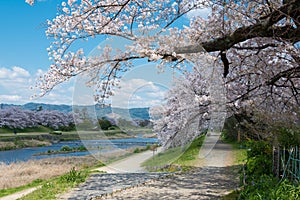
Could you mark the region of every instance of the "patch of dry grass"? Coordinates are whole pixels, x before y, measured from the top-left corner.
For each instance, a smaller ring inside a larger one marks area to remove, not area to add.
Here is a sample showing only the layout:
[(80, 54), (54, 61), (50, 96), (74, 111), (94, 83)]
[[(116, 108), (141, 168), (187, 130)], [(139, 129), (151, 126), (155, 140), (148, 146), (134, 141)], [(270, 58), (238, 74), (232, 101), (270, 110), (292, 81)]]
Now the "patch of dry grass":
[(8, 165), (4, 163), (0, 163), (0, 189), (12, 188), (28, 184), (35, 180), (40, 179), (47, 179), (58, 176), (62, 175), (68, 172), (74, 167), (79, 169), (96, 165), (100, 163), (94, 157), (90, 156), (86, 156), (82, 157), (65, 157), (51, 158), (39, 160), (31, 160), (26, 162), (22, 162), (12, 163)]
[(51, 144), (51, 142), (47, 141), (42, 141), (33, 139), (31, 140), (24, 140), (22, 141), (25, 146), (30, 147), (46, 146), (52, 145)]
[(48, 141), (43, 141), (32, 139), (30, 140), (24, 140), (6, 141), (0, 141), (0, 150), (8, 150), (22, 148), (27, 147), (31, 147), (48, 146), (52, 144)]
[(4, 142), (0, 141), (0, 149), (9, 148), (13, 148), (15, 146), (14, 142)]

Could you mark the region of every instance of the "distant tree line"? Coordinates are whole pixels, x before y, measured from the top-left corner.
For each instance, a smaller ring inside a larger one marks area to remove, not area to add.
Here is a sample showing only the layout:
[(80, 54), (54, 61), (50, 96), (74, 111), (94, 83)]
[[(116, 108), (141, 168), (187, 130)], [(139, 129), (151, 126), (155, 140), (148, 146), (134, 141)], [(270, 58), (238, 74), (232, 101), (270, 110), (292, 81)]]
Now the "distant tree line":
[(62, 112), (55, 110), (44, 110), (41, 106), (34, 110), (28, 110), (17, 107), (11, 107), (0, 109), (0, 128), (19, 129), (32, 128), (40, 126), (44, 126), (50, 128), (54, 130), (71, 130), (75, 129), (75, 124), (81, 128), (86, 130), (90, 129), (94, 129), (97, 125), (103, 130), (109, 130), (117, 128), (119, 126), (125, 127), (136, 126), (144, 127), (147, 126), (151, 126), (150, 120), (144, 120), (136, 119), (133, 121), (126, 120), (121, 118), (117, 119), (113, 119), (104, 117), (98, 119), (98, 123), (92, 122), (89, 118), (87, 113), (83, 112), (72, 112), (68, 113)]
[(55, 130), (62, 129), (67, 129), (74, 128), (74, 121), (72, 113), (64, 113), (59, 111), (53, 110), (44, 110), (40, 108), (35, 111), (29, 110), (24, 110), (20, 108), (14, 107), (3, 109), (0, 110), (0, 128), (18, 129), (31, 128), (35, 127), (42, 126), (48, 127)]

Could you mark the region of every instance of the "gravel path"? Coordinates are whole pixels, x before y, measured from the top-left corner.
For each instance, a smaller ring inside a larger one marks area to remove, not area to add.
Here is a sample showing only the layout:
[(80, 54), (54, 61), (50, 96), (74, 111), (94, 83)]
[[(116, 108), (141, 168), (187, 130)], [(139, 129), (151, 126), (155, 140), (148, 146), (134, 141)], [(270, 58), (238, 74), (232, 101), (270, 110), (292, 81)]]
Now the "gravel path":
[[(96, 174), (91, 177), (88, 182), (62, 199), (68, 199), (70, 200), (81, 199), (79, 200), (88, 199), (125, 200), (139, 200), (143, 199), (148, 200), (167, 199), (165, 200), (182, 199), (182, 200), (195, 199), (199, 200), (206, 199), (219, 199), (231, 191), (238, 188), (239, 185), (238, 166), (232, 166), (234, 160), (231, 146), (216, 140), (217, 135), (212, 135), (205, 143), (201, 150), (206, 152), (199, 155), (201, 159), (196, 163), (196, 167), (191, 171), (187, 173), (174, 174), (144, 173), (120, 173), (119, 169), (114, 172), (120, 174)], [(137, 158), (129, 160), (131, 161), (126, 164), (134, 166), (132, 162), (138, 162)], [(121, 164), (117, 164), (115, 167), (121, 166), (127, 161), (122, 161)]]
[(187, 173), (175, 174), (172, 176), (167, 176), (163, 178), (151, 181), (137, 187), (130, 188), (122, 191), (113, 193), (113, 194), (96, 198), (94, 199), (119, 200), (141, 200), (139, 199), (152, 200), (160, 199), (167, 200), (180, 199), (184, 200), (195, 199), (200, 200), (208, 199), (206, 200), (218, 199), (239, 187), (239, 174), (238, 176), (239, 167), (233, 165), (234, 159), (231, 145), (218, 141), (219, 135), (215, 134), (210, 134), (205, 140), (200, 152), (199, 157), (194, 169)]
[[(142, 163), (153, 156), (153, 151), (144, 151), (146, 152), (139, 153), (106, 166), (95, 169), (95, 171), (103, 171), (107, 173), (101, 174), (92, 174), (84, 184), (82, 184), (77, 188), (73, 189), (67, 193), (56, 198), (62, 200), (86, 200), (101, 196), (117, 191), (136, 186), (144, 183), (150, 180), (158, 179), (165, 176), (170, 173), (148, 173), (141, 167), (141, 163)], [(158, 148), (156, 152), (157, 153), (161, 151), (161, 148)]]
[(236, 175), (238, 171), (238, 168), (226, 167), (205, 167), (203, 168), (197, 168), (192, 172), (184, 174), (176, 174), (176, 175), (151, 181), (137, 187), (130, 188), (125, 190), (108, 195), (95, 198), (95, 199), (116, 200), (172, 200), (176, 199), (185, 200), (208, 200), (219, 199), (223, 196), (229, 193), (229, 191), (236, 189), (238, 186), (238, 178)]
[(85, 200), (92, 199), (98, 197), (118, 191), (121, 191), (127, 188), (131, 188), (142, 184), (150, 180), (158, 179), (167, 175), (166, 173), (117, 173), (113, 174), (95, 174), (91, 175), (87, 181), (78, 188), (75, 189), (70, 192), (63, 195), (56, 199), (63, 200), (67, 199), (70, 200)]

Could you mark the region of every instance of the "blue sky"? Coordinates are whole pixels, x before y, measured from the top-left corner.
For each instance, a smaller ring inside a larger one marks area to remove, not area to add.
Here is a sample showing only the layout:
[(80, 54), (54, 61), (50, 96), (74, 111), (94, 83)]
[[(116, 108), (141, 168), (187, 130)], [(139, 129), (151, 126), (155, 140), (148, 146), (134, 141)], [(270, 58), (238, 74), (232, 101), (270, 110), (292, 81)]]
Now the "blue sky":
[[(74, 100), (73, 93), (75, 80), (65, 84), (60, 85), (47, 95), (41, 98), (35, 99), (29, 99), (35, 92), (29, 89), (35, 82), (36, 77), (43, 72), (45, 72), (50, 64), (46, 49), (51, 44), (45, 34), (47, 19), (52, 19), (56, 16), (58, 7), (63, 0), (37, 0), (33, 7), (29, 5), (23, 0), (0, 0), (0, 19), (1, 33), (0, 42), (1, 46), (0, 51), (0, 103), (24, 104), (28, 102), (39, 102), (55, 104), (72, 104)], [(146, 74), (141, 72), (144, 70), (137, 70), (136, 75), (122, 84), (126, 89), (126, 95), (121, 93), (121, 89), (118, 93), (119, 97), (129, 96), (128, 89), (133, 83), (140, 83), (139, 87), (146, 85), (152, 85), (155, 78), (154, 72), (156, 74), (155, 70), (148, 70)], [(98, 45), (98, 41), (91, 41), (85, 44), (85, 51), (89, 52)], [(127, 102), (119, 100), (114, 102), (116, 107), (126, 107)], [(143, 100), (144, 103), (139, 106), (141, 107), (149, 105)], [(147, 97), (149, 102), (153, 102), (153, 98)], [(167, 77), (161, 77), (163, 81)], [(91, 92), (89, 97), (92, 98)]]
[[(55, 17), (57, 12), (57, 5), (60, 4), (61, 0), (38, 0), (34, 6), (29, 5), (23, 0), (0, 0), (0, 24), (1, 30), (0, 45), (0, 103), (8, 103), (23, 104), (30, 101), (30, 97), (34, 92), (28, 88), (32, 85), (34, 85), (36, 74), (46, 71), (50, 63), (48, 59), (46, 48), (49, 46), (49, 42), (46, 37), (45, 32), (46, 28), (45, 24), (47, 19), (51, 19)], [(38, 102), (50, 102), (57, 103), (58, 94), (53, 93), (44, 99), (35, 100)]]
[[(74, 86), (75, 80), (60, 85), (47, 95), (42, 98), (31, 100), (30, 98), (35, 92), (29, 88), (34, 85), (36, 76), (47, 70), (50, 63), (48, 57), (46, 48), (51, 44), (45, 34), (47, 19), (53, 19), (58, 12), (57, 9), (63, 0), (37, 0), (34, 6), (30, 6), (23, 0), (0, 0), (0, 25), (1, 29), (0, 38), (0, 103), (24, 104), (28, 102), (39, 102), (55, 104), (67, 104), (71, 105), (76, 97), (73, 97)], [(136, 107), (141, 107), (149, 105), (162, 96), (157, 97), (157, 94), (161, 94), (155, 84), (162, 85), (168, 88), (170, 80), (170, 75), (160, 75), (158, 76), (153, 66), (142, 65), (142, 68), (147, 66), (147, 70), (137, 70), (133, 73), (128, 73), (126, 81), (123, 85), (128, 88), (136, 83), (140, 83), (133, 92), (139, 87), (139, 97), (128, 93), (129, 89), (125, 93), (136, 100), (142, 98), (141, 104)], [(89, 52), (98, 45), (99, 41), (90, 41), (85, 44), (85, 52)], [(143, 86), (148, 92), (151, 87), (156, 94), (152, 99), (149, 95), (151, 92), (144, 95), (150, 101), (146, 102), (141, 93)], [(115, 97), (116, 106), (123, 107), (131, 103), (118, 101)], [(124, 97), (121, 90), (119, 96)]]

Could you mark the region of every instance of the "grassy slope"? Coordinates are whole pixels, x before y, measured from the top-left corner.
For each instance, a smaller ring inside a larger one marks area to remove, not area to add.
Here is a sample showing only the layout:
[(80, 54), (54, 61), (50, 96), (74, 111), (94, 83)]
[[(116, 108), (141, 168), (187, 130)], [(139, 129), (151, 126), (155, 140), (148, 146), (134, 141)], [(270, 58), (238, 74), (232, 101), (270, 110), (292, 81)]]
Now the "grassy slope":
[(182, 150), (182, 148), (178, 147), (169, 149), (162, 153), (159, 153), (152, 158), (143, 163), (143, 167), (144, 166), (151, 170), (155, 170), (171, 164), (175, 165), (186, 166), (192, 165), (192, 161), (196, 160), (199, 150), (202, 145), (202, 144), (205, 137), (204, 135), (195, 139), (190, 145), (190, 146), (186, 147), (186, 150)]
[[(65, 188), (73, 187), (73, 185), (78, 183), (78, 179), (75, 178), (79, 176), (85, 176), (93, 169), (103, 166), (103, 164), (90, 155), (85, 157), (74, 157), (54, 158), (39, 160), (30, 160), (32, 161), (14, 163), (9, 165), (4, 164), (0, 164), (0, 171), (4, 171), (7, 173), (2, 174), (2, 178), (7, 182), (0, 182), (0, 188), (6, 188), (4, 189), (0, 189), (0, 197), (12, 194), (30, 188), (38, 186), (43, 186), (38, 193), (47, 193), (46, 187), (50, 191), (49, 185), (53, 185), (53, 194), (57, 189), (56, 193), (59, 193), (60, 189), (56, 188), (56, 184), (63, 189)], [(64, 177), (69, 175), (74, 178), (68, 178), (66, 182), (66, 178), (59, 178), (62, 176)], [(75, 168), (79, 170), (74, 173)], [(40, 198), (31, 198), (34, 199), (42, 199)]]
[[(17, 133), (25, 133), (34, 132), (47, 133), (51, 131), (51, 129), (43, 126), (40, 126), (32, 128), (16, 129)], [(13, 129), (4, 128), (0, 128), (0, 134), (3, 133), (12, 133), (13, 135), (14, 131)]]
[(90, 174), (90, 170), (85, 170), (77, 171), (73, 169), (68, 173), (66, 174), (56, 178), (51, 179), (47, 181), (44, 181), (41, 188), (29, 194), (24, 197), (20, 198), (20, 200), (37, 200), (35, 199), (52, 200), (57, 199), (57, 196), (71, 188), (72, 188), (85, 181), (89, 174)]
[[(168, 165), (168, 164), (172, 164), (184, 166), (193, 166), (193, 164), (196, 160), (198, 153), (199, 155), (199, 150), (201, 147), (205, 136), (201, 136), (197, 138), (187, 147), (187, 149), (183, 151), (180, 147), (174, 148), (169, 149), (162, 153), (157, 154), (157, 155), (143, 163), (143, 166), (149, 167), (150, 169), (154, 167)], [(237, 165), (245, 163), (247, 154), (247, 150), (246, 149), (242, 149), (240, 148), (240, 144), (232, 142), (224, 141), (232, 145), (233, 149), (233, 153), (235, 158), (235, 164)]]

